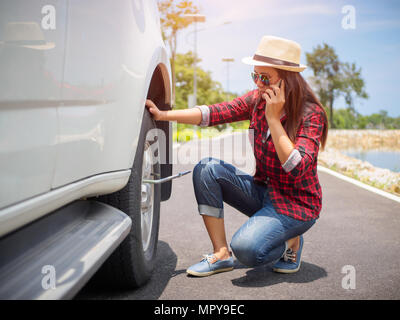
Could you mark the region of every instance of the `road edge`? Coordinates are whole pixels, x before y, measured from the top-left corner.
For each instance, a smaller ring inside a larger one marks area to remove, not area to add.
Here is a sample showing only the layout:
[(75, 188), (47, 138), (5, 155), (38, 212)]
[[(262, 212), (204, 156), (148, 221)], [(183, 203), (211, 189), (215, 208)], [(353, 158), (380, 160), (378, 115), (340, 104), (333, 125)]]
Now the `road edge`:
[(317, 165), (317, 170), (323, 172), (330, 174), (342, 180), (346, 181), (355, 185), (359, 187), (380, 195), (387, 198), (400, 203), (400, 197), (377, 188), (376, 188), (352, 178), (327, 168), (321, 165)]

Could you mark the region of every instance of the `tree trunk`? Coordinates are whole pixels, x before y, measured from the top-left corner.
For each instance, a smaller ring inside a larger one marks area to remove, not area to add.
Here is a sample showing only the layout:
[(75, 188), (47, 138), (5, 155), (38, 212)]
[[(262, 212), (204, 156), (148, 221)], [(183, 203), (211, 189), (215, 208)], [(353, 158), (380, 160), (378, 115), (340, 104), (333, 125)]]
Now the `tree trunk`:
[(334, 124), (333, 119), (334, 116), (333, 111), (333, 105), (334, 99), (333, 95), (332, 95), (329, 100), (330, 112), (330, 127), (333, 128), (334, 128)]

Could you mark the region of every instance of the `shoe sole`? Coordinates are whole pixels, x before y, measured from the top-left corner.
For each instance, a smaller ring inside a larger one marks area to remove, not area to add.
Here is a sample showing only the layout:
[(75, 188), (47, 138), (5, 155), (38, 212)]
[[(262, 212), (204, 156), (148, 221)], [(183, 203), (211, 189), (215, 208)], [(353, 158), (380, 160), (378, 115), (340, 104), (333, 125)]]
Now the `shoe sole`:
[(283, 273), (288, 274), (297, 272), (300, 268), (301, 262), (300, 262), (298, 267), (295, 269), (287, 269), (273, 268), (273, 271), (279, 273)]
[(220, 269), (208, 272), (204, 272), (202, 273), (190, 270), (187, 270), (186, 272), (191, 275), (199, 277), (204, 277), (209, 276), (214, 274), (224, 272), (231, 271), (235, 268), (232, 267), (228, 268)]

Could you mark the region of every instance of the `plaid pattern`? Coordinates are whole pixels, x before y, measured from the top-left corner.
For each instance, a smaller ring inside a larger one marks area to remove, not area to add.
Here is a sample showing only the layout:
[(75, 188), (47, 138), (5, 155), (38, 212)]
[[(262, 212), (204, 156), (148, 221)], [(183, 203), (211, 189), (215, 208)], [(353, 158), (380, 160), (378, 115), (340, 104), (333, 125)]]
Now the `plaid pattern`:
[[(302, 122), (297, 133), (295, 147), (285, 164), (281, 164), (275, 149), (265, 116), (265, 100), (260, 97), (257, 90), (253, 90), (229, 102), (225, 102), (208, 106), (198, 106), (202, 112), (202, 119), (201, 126), (209, 126), (250, 119), (250, 133), (254, 132), (254, 143), (253, 148), (256, 161), (256, 172), (253, 179), (257, 183), (266, 183), (269, 191), (269, 196), (277, 212), (300, 220), (307, 221), (318, 218), (322, 207), (322, 193), (317, 173), (317, 159), (320, 141), (324, 126), (324, 112), (317, 104), (307, 104)], [(281, 118), (281, 124), (288, 118), (284, 114)]]

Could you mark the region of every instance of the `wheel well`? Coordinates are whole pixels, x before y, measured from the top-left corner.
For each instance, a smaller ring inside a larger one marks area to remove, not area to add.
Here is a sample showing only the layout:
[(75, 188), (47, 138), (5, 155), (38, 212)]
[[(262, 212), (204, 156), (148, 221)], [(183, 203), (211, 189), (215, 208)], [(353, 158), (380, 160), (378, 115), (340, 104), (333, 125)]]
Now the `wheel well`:
[[(171, 91), (169, 74), (165, 65), (159, 64), (155, 69), (151, 79), (150, 86), (146, 97), (154, 102), (160, 110), (171, 110)], [(161, 178), (163, 178), (172, 175), (172, 127), (170, 122), (166, 121), (155, 121), (156, 127), (164, 131), (167, 145), (166, 148), (160, 148), (166, 150), (166, 155), (161, 159), (166, 159), (166, 163), (161, 163)], [(172, 187), (172, 181), (161, 184), (161, 201), (168, 200), (170, 196)]]
[(163, 64), (159, 64), (155, 69), (153, 73), (148, 92), (147, 99), (151, 100), (162, 110), (171, 110), (171, 91), (170, 82), (167, 69)]

